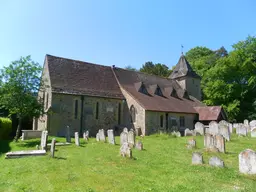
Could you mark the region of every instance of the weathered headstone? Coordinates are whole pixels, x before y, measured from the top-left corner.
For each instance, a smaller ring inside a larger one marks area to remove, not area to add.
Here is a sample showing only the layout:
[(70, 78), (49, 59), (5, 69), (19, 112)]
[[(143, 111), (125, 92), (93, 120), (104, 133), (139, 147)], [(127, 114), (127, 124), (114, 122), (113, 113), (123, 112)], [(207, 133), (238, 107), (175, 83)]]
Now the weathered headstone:
[(256, 128), (256, 120), (252, 120), (249, 124), (251, 130), (255, 128)]
[(84, 132), (83, 133), (83, 137), (87, 142), (89, 139), (89, 131), (88, 130)]
[(71, 143), (71, 137), (70, 132), (70, 128), (68, 125), (66, 128), (66, 142)]
[(127, 142), (128, 144), (128, 129), (126, 128), (124, 128), (122, 133), (120, 135), (120, 145), (122, 145), (122, 144)]
[(219, 151), (220, 152), (225, 153), (225, 140), (223, 136), (219, 134), (215, 136), (215, 146)]
[(204, 124), (200, 123), (202, 122), (197, 122), (195, 125), (195, 131), (196, 133), (200, 133), (200, 135), (204, 135), (205, 133)]
[(247, 127), (243, 124), (239, 124), (239, 126), (237, 130), (237, 134), (240, 136), (247, 136)]
[(249, 122), (246, 118), (244, 121), (244, 125), (247, 126), (249, 126)]
[(105, 142), (106, 142), (106, 138), (104, 129), (100, 129), (98, 133), (99, 133), (99, 140)]
[(219, 133), (219, 126), (217, 122), (215, 121), (211, 121), (209, 124), (209, 133), (213, 135), (215, 135)]
[(100, 141), (100, 137), (98, 132), (96, 135), (96, 141)]
[(209, 165), (217, 167), (222, 167), (220, 168), (224, 167), (224, 163), (220, 158), (216, 157), (211, 157), (209, 160)]
[(205, 134), (208, 133), (209, 135), (209, 128), (205, 128)]
[(194, 131), (187, 128), (186, 128), (184, 132), (184, 136), (194, 136)]
[(196, 148), (196, 140), (194, 139), (189, 139), (187, 143), (187, 148), (189, 149)]
[(47, 150), (47, 145), (48, 135), (48, 131), (42, 131), (41, 138), (41, 145), (40, 145), (42, 150)]
[(120, 155), (124, 157), (127, 157), (132, 158), (132, 151), (130, 147), (129, 146), (128, 142), (124, 142), (126, 143), (123, 143), (120, 149)]
[(203, 158), (202, 154), (198, 152), (194, 152), (192, 155), (192, 164), (196, 165), (201, 164), (203, 164)]
[(75, 132), (75, 144), (78, 146), (80, 146), (79, 133), (77, 132)]
[(135, 132), (132, 130), (131, 129), (128, 133), (128, 144), (132, 147), (134, 147), (135, 143)]
[(228, 125), (230, 134), (234, 133), (233, 132), (233, 127), (232, 123), (229, 123), (229, 127)]
[(204, 137), (204, 144), (205, 148), (208, 148), (206, 149), (214, 147), (214, 136), (210, 135), (212, 134), (206, 133)]
[(251, 130), (251, 137), (256, 137), (256, 128), (255, 128)]
[(230, 134), (229, 130), (228, 123), (227, 123), (223, 121), (222, 120), (219, 124), (219, 134), (220, 134), (228, 141), (230, 141)]
[(241, 173), (248, 174), (256, 174), (256, 155), (255, 151), (254, 151), (250, 149), (247, 149), (243, 151), (239, 154), (239, 170)]
[(139, 140), (136, 144), (135, 148), (139, 150), (143, 150), (143, 143), (140, 141)]
[(107, 132), (108, 138), (108, 142), (111, 144), (115, 145), (115, 140), (114, 133), (113, 129), (109, 129)]
[(53, 137), (51, 144), (50, 153), (51, 151), (51, 157), (54, 158), (55, 150), (56, 139), (54, 138)]

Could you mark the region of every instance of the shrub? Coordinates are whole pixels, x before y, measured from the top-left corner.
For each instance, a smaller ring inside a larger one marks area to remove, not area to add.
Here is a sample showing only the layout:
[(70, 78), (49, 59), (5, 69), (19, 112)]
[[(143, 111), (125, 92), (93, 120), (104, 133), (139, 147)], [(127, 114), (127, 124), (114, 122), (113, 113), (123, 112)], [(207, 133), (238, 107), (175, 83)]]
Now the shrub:
[(0, 139), (9, 139), (9, 136), (12, 130), (12, 123), (11, 119), (4, 117), (0, 117)]

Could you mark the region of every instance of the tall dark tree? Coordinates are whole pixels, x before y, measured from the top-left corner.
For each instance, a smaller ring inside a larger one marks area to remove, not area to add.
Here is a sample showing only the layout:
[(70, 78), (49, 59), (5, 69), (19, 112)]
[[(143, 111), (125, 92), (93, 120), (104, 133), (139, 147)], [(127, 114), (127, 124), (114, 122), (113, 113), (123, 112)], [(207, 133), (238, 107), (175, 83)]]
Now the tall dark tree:
[(140, 67), (140, 71), (145, 73), (159, 76), (163, 77), (167, 77), (171, 74), (172, 70), (171, 70), (164, 64), (158, 63), (154, 64), (153, 62), (149, 61), (150, 62), (146, 62), (142, 67), (141, 69)]

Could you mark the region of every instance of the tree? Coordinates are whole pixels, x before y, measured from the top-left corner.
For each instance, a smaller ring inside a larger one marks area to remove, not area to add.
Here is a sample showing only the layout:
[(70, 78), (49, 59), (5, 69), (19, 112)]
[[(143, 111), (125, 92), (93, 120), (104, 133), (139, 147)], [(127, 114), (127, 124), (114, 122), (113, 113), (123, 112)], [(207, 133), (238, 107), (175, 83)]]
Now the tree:
[(148, 74), (155, 75), (163, 77), (167, 77), (171, 74), (172, 70), (171, 70), (165, 65), (160, 63), (154, 64), (153, 62), (149, 61), (150, 62), (146, 62), (142, 67), (141, 69), (140, 67), (140, 71)]
[[(41, 81), (40, 80), (40, 76), (42, 69), (39, 64), (31, 60), (30, 56), (22, 57), (18, 60), (12, 62), (9, 66), (2, 69), (0, 73), (0, 103), (1, 107), (6, 109), (9, 111), (9, 115), (16, 114), (19, 120), (15, 138), (15, 141), (17, 141), (20, 133), (22, 120), (26, 117), (39, 117), (43, 112), (43, 106), (42, 101), (37, 99), (36, 95), (39, 89)], [(41, 88), (44, 87), (41, 83)]]
[(133, 71), (137, 71), (138, 70), (130, 65), (127, 65), (125, 68), (125, 69)]

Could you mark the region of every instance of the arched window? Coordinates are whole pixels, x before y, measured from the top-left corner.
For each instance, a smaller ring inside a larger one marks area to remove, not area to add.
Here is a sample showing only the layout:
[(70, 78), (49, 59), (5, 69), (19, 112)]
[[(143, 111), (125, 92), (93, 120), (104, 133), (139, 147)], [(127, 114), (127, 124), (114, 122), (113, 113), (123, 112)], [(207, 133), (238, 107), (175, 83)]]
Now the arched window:
[(134, 106), (132, 105), (130, 108), (131, 120), (133, 123), (136, 122), (136, 110)]

